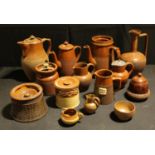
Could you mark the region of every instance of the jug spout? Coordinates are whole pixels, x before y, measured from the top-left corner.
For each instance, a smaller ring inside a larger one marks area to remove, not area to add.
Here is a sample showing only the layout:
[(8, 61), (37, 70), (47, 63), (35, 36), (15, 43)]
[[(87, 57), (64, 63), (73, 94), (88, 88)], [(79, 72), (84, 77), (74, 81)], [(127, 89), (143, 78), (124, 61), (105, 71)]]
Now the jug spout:
[(51, 57), (55, 64), (60, 68), (62, 67), (62, 65), (60, 61), (58, 59), (54, 51), (47, 52), (49, 53), (47, 54), (52, 56)]
[(84, 45), (83, 48), (87, 50), (86, 51), (88, 56), (88, 61), (93, 64), (96, 65), (96, 60), (93, 58), (91, 50), (89, 45)]

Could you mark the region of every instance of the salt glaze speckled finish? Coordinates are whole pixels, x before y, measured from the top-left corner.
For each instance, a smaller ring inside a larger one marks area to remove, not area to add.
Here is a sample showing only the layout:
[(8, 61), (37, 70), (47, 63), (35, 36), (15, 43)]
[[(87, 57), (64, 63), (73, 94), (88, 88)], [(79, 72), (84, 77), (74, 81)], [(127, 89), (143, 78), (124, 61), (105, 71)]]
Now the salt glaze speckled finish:
[[(75, 46), (71, 44), (66, 41), (64, 43), (59, 45), (59, 49), (58, 54), (57, 56), (55, 52), (50, 52), (50, 56), (51, 55), (54, 62), (56, 63), (60, 70), (60, 74), (64, 76), (69, 76), (73, 74), (73, 66), (74, 66), (76, 62), (78, 62), (79, 59), (81, 55), (81, 47), (76, 45)], [(77, 50), (78, 48), (78, 52)]]
[[(142, 72), (144, 68), (146, 65), (147, 56), (148, 44), (148, 34), (146, 33), (142, 33), (141, 30), (136, 29), (132, 29), (128, 32), (131, 34), (131, 51), (127, 52), (123, 52), (122, 56), (121, 54), (121, 59), (127, 62), (131, 62), (134, 66), (134, 73), (141, 72)], [(145, 37), (145, 48), (144, 55), (142, 52), (138, 51), (138, 37)]]
[(116, 54), (118, 58), (120, 55), (119, 50), (116, 49), (118, 48), (113, 45), (114, 42), (112, 37), (104, 35), (97, 35), (92, 37), (91, 48), (89, 45), (85, 45), (84, 47), (87, 51), (88, 59), (89, 62), (94, 64), (96, 69), (96, 70), (101, 69), (109, 69), (110, 65), (111, 50), (113, 50)]
[(79, 80), (80, 81), (80, 85), (79, 88), (80, 86), (80, 91), (84, 91), (88, 89), (90, 84), (92, 80), (92, 73), (94, 70), (94, 65), (92, 63), (88, 63), (88, 64), (84, 62), (79, 62), (77, 63), (73, 66), (74, 72), (73, 76)]
[(46, 61), (46, 62), (39, 64), (35, 67), (36, 73), (36, 82), (42, 86), (43, 87), (44, 95), (50, 96), (54, 96), (56, 94), (55, 90), (54, 81), (59, 78), (59, 75), (57, 71), (57, 65), (54, 63), (53, 63)]
[[(22, 50), (22, 54), (21, 61), (22, 67), (25, 73), (29, 79), (31, 81), (35, 81), (35, 66), (41, 63), (44, 63), (46, 59), (47, 61), (48, 59), (48, 54), (51, 49), (51, 39), (47, 38), (42, 38), (36, 37), (32, 35), (30, 37), (22, 41), (18, 41), (17, 44), (20, 45), (20, 46)], [(45, 51), (43, 44), (46, 40), (48, 42), (48, 46), (47, 53)]]
[(29, 122), (37, 120), (43, 117), (47, 112), (48, 108), (45, 102), (43, 95), (43, 90), (41, 86), (35, 83), (24, 83), (14, 87), (10, 92), (10, 96), (12, 101), (11, 112), (11, 116), (12, 116), (14, 120), (21, 122)]

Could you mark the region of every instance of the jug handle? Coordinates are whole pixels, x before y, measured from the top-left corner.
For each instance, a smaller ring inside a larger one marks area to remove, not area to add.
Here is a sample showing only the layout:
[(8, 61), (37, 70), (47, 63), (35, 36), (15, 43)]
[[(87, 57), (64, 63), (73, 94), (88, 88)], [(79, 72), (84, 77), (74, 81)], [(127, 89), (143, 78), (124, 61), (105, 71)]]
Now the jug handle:
[(89, 63), (87, 64), (88, 70), (90, 73), (93, 73), (95, 69), (95, 65), (91, 63)]
[(114, 53), (116, 53), (117, 59), (120, 59), (120, 49), (118, 47), (114, 46), (113, 46), (111, 47), (110, 48), (111, 57), (112, 63), (115, 59), (115, 58), (114, 55), (115, 57)]
[(117, 90), (121, 89), (122, 84), (121, 83), (121, 78), (116, 77), (118, 78), (114, 77), (112, 78), (114, 82), (115, 80), (117, 82), (118, 80), (118, 84), (119, 84), (117, 89), (119, 89)]
[(93, 100), (94, 100), (96, 105), (97, 105), (97, 108), (99, 106), (101, 102), (99, 97), (94, 97)]
[(144, 50), (145, 48), (144, 52), (144, 55), (147, 56), (148, 44), (148, 40), (149, 38), (147, 33), (142, 33), (138, 36), (141, 37), (145, 37), (145, 45)]
[(52, 44), (52, 43), (50, 38), (44, 38), (42, 39), (43, 43), (46, 41), (48, 42), (48, 47), (47, 52), (48, 56), (51, 50)]
[(129, 77), (134, 69), (134, 65), (130, 62), (126, 62), (126, 70), (128, 71), (129, 75)]
[(77, 48), (78, 49), (79, 49), (78, 53), (76, 53), (76, 61), (77, 63), (81, 55), (81, 46), (75, 45), (74, 48), (75, 53)]

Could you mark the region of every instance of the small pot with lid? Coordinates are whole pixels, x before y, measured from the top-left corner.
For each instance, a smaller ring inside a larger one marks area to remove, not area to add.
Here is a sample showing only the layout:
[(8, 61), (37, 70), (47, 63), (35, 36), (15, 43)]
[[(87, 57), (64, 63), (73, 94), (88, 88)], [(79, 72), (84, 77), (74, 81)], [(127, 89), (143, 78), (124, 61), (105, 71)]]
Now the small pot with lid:
[(148, 80), (144, 77), (142, 73), (138, 73), (137, 75), (133, 77), (130, 83), (127, 91), (127, 95), (132, 98), (136, 100), (142, 100), (146, 99), (150, 96), (150, 92)]
[(54, 84), (56, 89), (56, 103), (57, 107), (62, 108), (73, 108), (77, 107), (80, 103), (79, 92), (79, 83), (80, 83), (78, 79), (74, 77), (68, 76), (63, 76), (65, 77), (61, 77), (56, 80)]

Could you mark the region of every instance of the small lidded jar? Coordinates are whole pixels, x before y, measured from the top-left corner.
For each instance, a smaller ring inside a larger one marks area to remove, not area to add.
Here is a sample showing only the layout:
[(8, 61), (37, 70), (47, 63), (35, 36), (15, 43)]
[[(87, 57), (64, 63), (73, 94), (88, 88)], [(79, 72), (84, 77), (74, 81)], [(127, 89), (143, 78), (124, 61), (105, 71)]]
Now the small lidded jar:
[(56, 103), (57, 107), (62, 108), (73, 108), (77, 107), (80, 103), (79, 92), (79, 83), (80, 83), (78, 79), (74, 77), (68, 76), (63, 76), (65, 77), (61, 77), (56, 80), (54, 84), (55, 84), (56, 92)]

